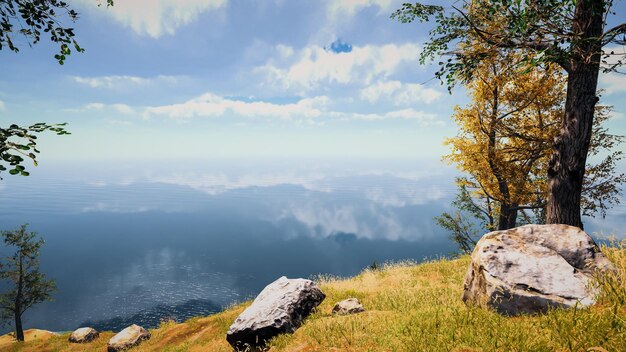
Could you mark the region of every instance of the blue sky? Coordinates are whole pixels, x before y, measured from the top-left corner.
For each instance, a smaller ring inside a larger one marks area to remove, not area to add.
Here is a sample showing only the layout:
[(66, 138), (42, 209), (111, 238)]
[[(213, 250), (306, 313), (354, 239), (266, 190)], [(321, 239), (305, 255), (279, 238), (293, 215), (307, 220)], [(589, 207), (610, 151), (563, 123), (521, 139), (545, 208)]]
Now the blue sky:
[[(96, 0), (71, 0), (81, 15), (75, 26), (79, 42), (87, 51), (82, 54), (72, 54), (63, 67), (54, 61), (55, 48), (45, 43), (30, 47), (23, 41), (20, 54), (0, 50), (3, 70), (0, 79), (0, 123), (68, 122), (72, 136), (49, 136), (41, 139), (42, 161), (140, 159), (271, 157), (425, 158), (437, 159), (447, 151), (442, 140), (455, 134), (456, 129), (450, 118), (454, 105), (467, 103), (463, 88), (456, 88), (451, 96), (433, 77), (435, 66), (418, 64), (418, 56), (426, 36), (426, 27), (415, 24), (403, 24), (390, 20), (389, 15), (403, 2), (391, 0), (359, 0), (347, 1), (117, 0), (114, 8), (96, 7)], [(615, 119), (608, 124), (614, 133), (626, 134), (626, 77), (617, 75), (602, 75), (600, 85), (606, 89), (604, 103), (615, 105)], [(624, 13), (624, 2), (619, 2), (618, 13)]]

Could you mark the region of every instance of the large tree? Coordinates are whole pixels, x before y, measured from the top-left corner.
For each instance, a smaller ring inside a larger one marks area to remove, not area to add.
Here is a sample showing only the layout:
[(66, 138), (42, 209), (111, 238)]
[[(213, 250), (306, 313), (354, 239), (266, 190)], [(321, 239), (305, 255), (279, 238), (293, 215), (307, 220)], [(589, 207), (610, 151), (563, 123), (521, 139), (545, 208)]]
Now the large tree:
[[(67, 2), (58, 0), (0, 0), (0, 51), (6, 48), (15, 53), (19, 52), (19, 43), (24, 40), (28, 46), (39, 43), (42, 37), (47, 37), (54, 43), (58, 44), (60, 50), (53, 56), (62, 66), (73, 49), (78, 52), (84, 51), (75, 39), (74, 29), (64, 23), (77, 21), (78, 13), (69, 6)], [(11, 175), (29, 176), (23, 164), (25, 159), (30, 159), (36, 164), (36, 153), (40, 153), (36, 146), (38, 133), (45, 131), (53, 131), (60, 135), (68, 134), (62, 124), (37, 123), (29, 126), (21, 126), (17, 124), (12, 124), (7, 127), (0, 127), (0, 175), (8, 169)], [(113, 6), (113, 0), (106, 0), (107, 6)]]
[[(480, 231), (504, 230), (525, 223), (544, 223), (547, 192), (546, 171), (551, 152), (551, 143), (558, 131), (566, 93), (564, 76), (553, 64), (546, 67), (519, 67), (519, 55), (511, 53), (505, 55), (495, 52), (490, 57), (485, 57), (477, 67), (472, 79), (465, 86), (472, 100), (464, 107), (456, 107), (453, 117), (459, 128), (458, 135), (445, 141), (452, 151), (443, 159), (455, 164), (465, 176), (457, 178), (458, 194), (452, 204), (456, 211), (446, 212), (436, 218), (437, 223), (449, 232), (464, 253), (472, 251)], [(615, 165), (624, 155), (618, 148), (624, 137), (610, 134), (602, 124), (610, 117), (610, 107), (598, 106), (594, 122), (594, 130), (589, 153), (594, 156), (587, 164), (582, 195), (582, 209), (584, 215), (593, 216), (599, 214), (604, 217), (608, 208), (619, 202), (620, 186), (626, 182), (626, 175), (615, 172)]]
[[(436, 20), (421, 56), (423, 61), (445, 54), (449, 54), (449, 59), (440, 61), (440, 68), (436, 75), (447, 82), (450, 88), (457, 81), (468, 81), (479, 63), (493, 51), (513, 51), (523, 54), (522, 64), (557, 64), (567, 75), (567, 89), (564, 112), (547, 171), (549, 192), (546, 210), (547, 223), (560, 223), (583, 227), (581, 216), (581, 195), (584, 185), (585, 166), (592, 137), (594, 113), (598, 101), (597, 84), (600, 70), (612, 71), (623, 64), (624, 54), (616, 55), (614, 51), (603, 52), (603, 48), (612, 45), (626, 45), (626, 22), (606, 29), (607, 19), (612, 13), (612, 0), (462, 0), (455, 7), (406, 3), (391, 16), (403, 22)], [(478, 51), (473, 43), (478, 40), (481, 44)]]
[(38, 239), (36, 233), (26, 231), (26, 225), (22, 225), (19, 229), (12, 231), (3, 231), (1, 235), (5, 245), (11, 248), (15, 248), (15, 252), (0, 263), (0, 279), (8, 282), (9, 290), (0, 294), (0, 308), (2, 312), (1, 317), (6, 320), (13, 320), (15, 324), (16, 339), (24, 342), (24, 333), (22, 323), (22, 316), (24, 312), (36, 304), (51, 299), (51, 294), (56, 288), (54, 281), (46, 279), (44, 274), (40, 272), (38, 259), (40, 249), (45, 241)]
[[(547, 185), (545, 169), (547, 156), (538, 161), (539, 168), (532, 173), (527, 174), (528, 180), (511, 180), (503, 178), (505, 185), (515, 183), (515, 193), (526, 187), (527, 193), (522, 196), (526, 198), (528, 203), (516, 206), (503, 206), (502, 202), (506, 200), (493, 188), (495, 175), (489, 173), (490, 168), (480, 170), (480, 164), (484, 165), (486, 160), (476, 163), (477, 168), (471, 167), (471, 160), (477, 157), (487, 159), (488, 155), (478, 148), (484, 136), (472, 136), (473, 128), (468, 131), (460, 130), (459, 135), (448, 141), (450, 145), (457, 144), (453, 148), (458, 151), (464, 149), (474, 150), (476, 154), (463, 161), (459, 168), (464, 171), (465, 175), (456, 179), (458, 191), (452, 203), (452, 211), (443, 213), (435, 218), (439, 226), (449, 231), (451, 239), (458, 244), (461, 252), (469, 254), (473, 250), (480, 233), (532, 223), (545, 223), (545, 210), (547, 195)], [(593, 217), (600, 216), (604, 218), (608, 209), (620, 202), (620, 187), (626, 183), (626, 174), (616, 172), (616, 162), (623, 160), (623, 152), (618, 148), (624, 140), (623, 136), (610, 134), (603, 125), (610, 117), (611, 107), (599, 106), (594, 119), (594, 131), (589, 153), (594, 156), (593, 161), (588, 162), (583, 186), (581, 206), (583, 215)], [(533, 139), (553, 135), (557, 132), (556, 125), (547, 124), (549, 130), (535, 136), (527, 135)], [(546, 139), (542, 144), (547, 148), (540, 154), (549, 155), (552, 149), (548, 147), (550, 140)], [(464, 158), (460, 155), (447, 155), (446, 159), (452, 161), (457, 158)], [(524, 148), (520, 151), (522, 155), (531, 149)], [(505, 167), (517, 168), (516, 163)], [(509, 216), (501, 216), (503, 209)], [(491, 192), (485, 188), (491, 183)], [(518, 182), (525, 187), (518, 188)], [(500, 135), (503, 140), (510, 138)], [(482, 179), (491, 177), (491, 181)], [(502, 126), (505, 131), (510, 128)], [(514, 218), (514, 222), (506, 221)], [(482, 130), (479, 134), (487, 132)], [(510, 144), (505, 149), (511, 148)]]

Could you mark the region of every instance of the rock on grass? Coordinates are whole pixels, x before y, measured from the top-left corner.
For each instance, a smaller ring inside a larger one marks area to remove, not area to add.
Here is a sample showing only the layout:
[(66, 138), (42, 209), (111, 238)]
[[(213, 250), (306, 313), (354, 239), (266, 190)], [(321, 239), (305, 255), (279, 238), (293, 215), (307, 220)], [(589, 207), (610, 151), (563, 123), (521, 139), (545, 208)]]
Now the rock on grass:
[(227, 332), (227, 340), (236, 350), (257, 349), (261, 348), (272, 338), (283, 333), (293, 333), (301, 325), (303, 320), (324, 300), (325, 294), (312, 281), (304, 279), (289, 279), (284, 276), (265, 287), (248, 308), (240, 314)]
[(471, 262), (465, 277), (463, 299), (466, 303), (477, 304), (490, 307), (502, 314), (507, 315), (542, 313), (553, 307), (589, 306), (595, 302), (596, 291), (589, 285), (595, 272), (602, 272), (613, 267), (607, 258), (602, 254), (592, 238), (579, 228), (565, 225), (526, 225), (514, 229), (492, 232), (485, 235), (478, 242), (471, 256)]

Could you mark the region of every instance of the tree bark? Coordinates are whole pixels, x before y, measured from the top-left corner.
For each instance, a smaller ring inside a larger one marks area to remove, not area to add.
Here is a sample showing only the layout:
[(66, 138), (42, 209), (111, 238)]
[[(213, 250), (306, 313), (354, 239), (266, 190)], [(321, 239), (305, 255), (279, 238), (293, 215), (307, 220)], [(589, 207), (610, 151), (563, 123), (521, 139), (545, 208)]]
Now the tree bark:
[(19, 313), (19, 310), (16, 310), (15, 315), (15, 323), (16, 335), (16, 339), (19, 341), (24, 341), (24, 333), (21, 318), (21, 313)]
[(24, 341), (24, 334), (21, 320), (22, 308), (21, 303), (22, 303), (24, 272), (24, 268), (22, 251), (20, 249), (19, 256), (19, 260), (18, 275), (19, 275), (17, 287), (17, 291), (14, 304), (15, 323), (16, 333), (16, 339), (19, 341)]
[[(502, 199), (498, 199), (499, 205), (498, 225), (497, 230), (504, 230), (509, 229), (515, 226), (517, 211), (511, 203), (511, 199), (508, 180), (502, 175), (500, 167), (497, 162), (496, 149), (497, 151), (497, 125), (499, 122), (499, 96), (500, 92), (499, 87), (495, 86), (492, 91), (492, 109), (487, 131), (488, 142), (487, 149), (487, 158), (491, 171), (497, 182), (501, 198)], [(497, 67), (493, 66), (494, 77), (498, 75)]]
[(500, 203), (499, 215), (498, 222), (498, 230), (505, 230), (513, 228), (516, 226), (517, 217), (518, 213), (518, 204), (511, 204), (511, 205), (504, 203)]
[(580, 205), (582, 188), (586, 162), (591, 136), (595, 106), (599, 99), (596, 94), (599, 68), (601, 46), (599, 39), (602, 34), (603, 28), (604, 0), (581, 0), (577, 2), (572, 31), (580, 34), (580, 38), (572, 41), (572, 54), (568, 76), (567, 93), (565, 107), (565, 114), (562, 124), (560, 134), (556, 139), (548, 170), (548, 182), (549, 192), (546, 213), (546, 222), (550, 224), (565, 224), (583, 228)]

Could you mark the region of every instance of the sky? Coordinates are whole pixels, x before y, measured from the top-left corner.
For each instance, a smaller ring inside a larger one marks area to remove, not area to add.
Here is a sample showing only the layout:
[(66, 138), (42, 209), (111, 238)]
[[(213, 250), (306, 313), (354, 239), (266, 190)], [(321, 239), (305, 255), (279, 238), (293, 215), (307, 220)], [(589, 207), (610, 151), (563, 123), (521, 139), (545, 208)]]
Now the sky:
[[(437, 160), (448, 151), (442, 142), (457, 132), (450, 116), (455, 105), (469, 102), (461, 86), (451, 93), (434, 78), (435, 64), (419, 64), (419, 54), (427, 37), (428, 25), (404, 24), (390, 19), (390, 14), (403, 3), (395, 0), (309, 1), (268, 0), (264, 1), (198, 0), (116, 0), (114, 7), (97, 6), (97, 0), (70, 0), (81, 16), (74, 25), (80, 45), (86, 49), (83, 54), (73, 53), (62, 67), (53, 57), (57, 49), (44, 41), (31, 47), (25, 42), (18, 42), (20, 54), (1, 50), (2, 73), (0, 77), (0, 123), (67, 122), (71, 136), (44, 136), (40, 141), (41, 161), (70, 160), (110, 161), (119, 160), (158, 160), (210, 158), (317, 158), (334, 157), (357, 158), (423, 158)], [(612, 132), (626, 135), (626, 75), (601, 75), (600, 85), (605, 91), (602, 102), (615, 106), (614, 119), (607, 124)], [(624, 2), (617, 2), (617, 13), (626, 13)]]

